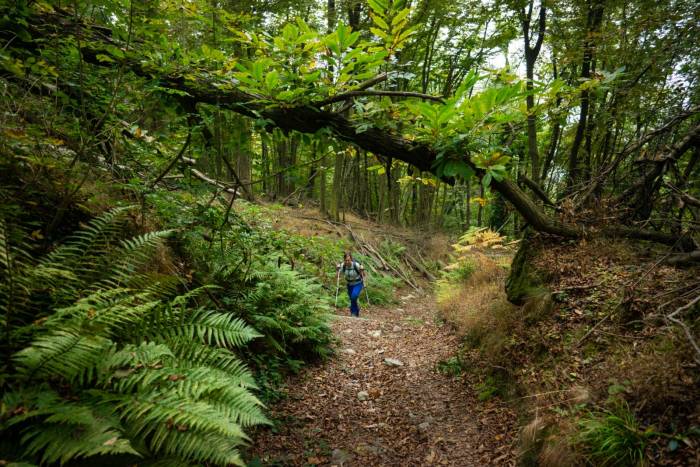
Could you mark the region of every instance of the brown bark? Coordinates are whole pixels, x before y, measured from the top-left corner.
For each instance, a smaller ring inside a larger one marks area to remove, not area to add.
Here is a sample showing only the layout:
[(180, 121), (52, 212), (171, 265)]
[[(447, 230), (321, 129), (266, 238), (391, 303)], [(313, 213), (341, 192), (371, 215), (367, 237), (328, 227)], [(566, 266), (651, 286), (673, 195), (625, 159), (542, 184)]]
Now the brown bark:
[[(567, 185), (567, 191), (571, 192), (574, 186), (580, 182), (582, 169), (579, 157), (579, 151), (585, 135), (590, 101), (590, 93), (588, 89), (583, 89), (580, 95), (580, 113), (575, 135), (569, 158)], [(586, 35), (584, 42), (584, 50), (582, 64), (581, 78), (588, 79), (591, 77), (591, 64), (594, 58), (595, 46), (595, 36), (598, 32), (602, 23), (604, 4), (602, 0), (590, 0), (588, 11)]]
[(530, 30), (534, 0), (530, 0), (527, 15), (524, 9), (521, 12), (521, 24), (523, 32), (525, 47), (526, 73), (526, 87), (528, 92), (526, 97), (527, 119), (528, 150), (531, 162), (531, 169), (532, 179), (536, 184), (539, 183), (540, 171), (540, 160), (537, 142), (537, 137), (536, 118), (534, 112), (534, 67), (542, 45), (546, 26), (546, 9), (543, 5), (540, 7), (537, 38), (533, 47), (531, 43)]

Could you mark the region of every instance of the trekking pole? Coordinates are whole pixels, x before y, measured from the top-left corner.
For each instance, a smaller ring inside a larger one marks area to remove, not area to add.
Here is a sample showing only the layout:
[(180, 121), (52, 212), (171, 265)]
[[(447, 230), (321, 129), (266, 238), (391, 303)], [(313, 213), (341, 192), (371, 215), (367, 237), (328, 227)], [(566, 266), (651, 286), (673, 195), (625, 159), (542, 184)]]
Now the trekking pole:
[(366, 294), (367, 307), (368, 306), (372, 305), (371, 304), (370, 302), (368, 293), (366, 284), (365, 282), (365, 287), (364, 287)]
[(338, 269), (337, 276), (336, 287), (335, 302), (335, 306), (337, 309), (337, 304), (339, 289), (339, 283), (340, 269)]

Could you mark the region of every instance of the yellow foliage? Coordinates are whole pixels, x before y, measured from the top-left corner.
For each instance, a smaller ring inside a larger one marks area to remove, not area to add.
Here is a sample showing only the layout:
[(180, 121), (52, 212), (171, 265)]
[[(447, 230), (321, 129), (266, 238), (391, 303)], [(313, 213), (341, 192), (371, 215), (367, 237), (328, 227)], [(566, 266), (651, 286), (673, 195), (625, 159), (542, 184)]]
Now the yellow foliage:
[(487, 228), (470, 231), (463, 235), (456, 244), (452, 245), (455, 250), (455, 252), (468, 251), (474, 248), (484, 249), (493, 248), (498, 245), (498, 246), (502, 247), (506, 238), (500, 235), (499, 233)]
[(482, 267), (484, 262), (483, 253), (498, 250), (501, 252), (507, 248), (503, 244), (506, 239), (498, 233), (487, 228), (481, 228), (483, 229), (471, 230), (458, 239), (459, 240), (451, 246), (456, 257), (449, 265), (443, 269), (448, 272), (455, 271), (463, 268), (476, 267)]

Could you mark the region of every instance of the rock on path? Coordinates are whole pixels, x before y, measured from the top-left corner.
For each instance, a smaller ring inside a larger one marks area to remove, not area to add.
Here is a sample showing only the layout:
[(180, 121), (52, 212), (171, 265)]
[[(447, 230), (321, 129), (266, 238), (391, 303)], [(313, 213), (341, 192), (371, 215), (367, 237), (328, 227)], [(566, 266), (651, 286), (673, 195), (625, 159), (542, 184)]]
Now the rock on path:
[(334, 320), (333, 329), (340, 342), (338, 355), (328, 362), (308, 368), (288, 383), (288, 397), (270, 408), (272, 418), (280, 422), (274, 430), (262, 429), (253, 434), (253, 446), (247, 457), (258, 459), (262, 465), (300, 465), (385, 466), (449, 465), (456, 466), (515, 465), (514, 442), (515, 414), (498, 401), (478, 402), (471, 381), (452, 378), (436, 372), (436, 363), (455, 354), (460, 341), (447, 327), (435, 323), (431, 296), (411, 301), (411, 315), (389, 308), (363, 310), (363, 320), (344, 318)]

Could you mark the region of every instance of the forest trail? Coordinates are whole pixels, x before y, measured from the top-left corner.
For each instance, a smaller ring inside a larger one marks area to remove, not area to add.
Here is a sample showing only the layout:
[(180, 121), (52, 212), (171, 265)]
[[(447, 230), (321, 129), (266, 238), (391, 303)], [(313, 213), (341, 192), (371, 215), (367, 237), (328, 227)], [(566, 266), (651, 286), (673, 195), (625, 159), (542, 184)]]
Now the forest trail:
[[(498, 400), (478, 401), (476, 390), (470, 382), (437, 371), (438, 363), (455, 355), (460, 341), (447, 324), (440, 323), (436, 317), (433, 297), (429, 295), (418, 296), (414, 293), (404, 293), (398, 305), (384, 308), (372, 307), (362, 310), (360, 319), (347, 317), (347, 310), (340, 309), (331, 326), (338, 340), (337, 355), (327, 362), (307, 368), (288, 382), (286, 398), (270, 407), (271, 416), (277, 423), (276, 428), (261, 430), (254, 438), (254, 450), (249, 454), (265, 465), (409, 466), (426, 465), (478, 466), (485, 465), (515, 465), (514, 431), (516, 424), (515, 413)], [(402, 366), (393, 366), (384, 359), (397, 359)]]

